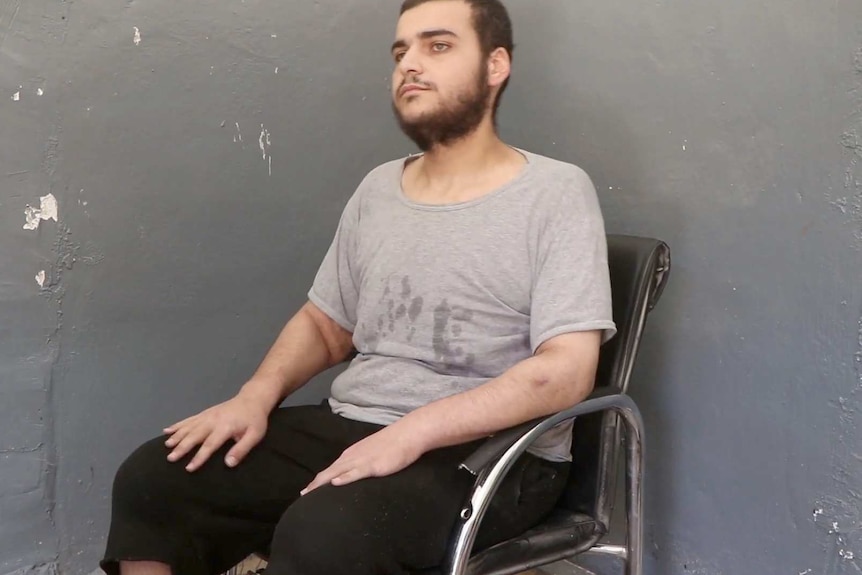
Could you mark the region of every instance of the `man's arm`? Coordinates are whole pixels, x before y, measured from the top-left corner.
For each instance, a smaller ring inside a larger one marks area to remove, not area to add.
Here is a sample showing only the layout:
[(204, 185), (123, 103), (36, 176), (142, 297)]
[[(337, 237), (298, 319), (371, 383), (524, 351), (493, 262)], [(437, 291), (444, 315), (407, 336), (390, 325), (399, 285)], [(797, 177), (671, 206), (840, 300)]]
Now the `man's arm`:
[(288, 396), (301, 387), (317, 374), (344, 361), (353, 350), (352, 333), (342, 327), (311, 302), (307, 302), (286, 325), (253, 376), (242, 388), (238, 395), (259, 400), (270, 412)]
[(324, 484), (343, 485), (365, 478), (392, 474), (410, 465), (423, 454), (434, 449), (469, 442), (533, 419), (562, 411), (584, 400), (593, 389), (602, 335), (601, 330), (563, 334), (553, 338), (541, 345), (534, 356), (518, 363), (498, 377), (474, 389), (439, 400), (417, 409), (390, 426), (348, 448), (332, 466), (320, 473), (302, 493), (306, 493)]
[(601, 340), (601, 330), (565, 334), (552, 338), (539, 347), (535, 355), (518, 363), (498, 377), (475, 389), (439, 400), (416, 410), (403, 418), (405, 432), (416, 435), (425, 451), (468, 442), (536, 418), (550, 415), (569, 408), (584, 400), (593, 390)]

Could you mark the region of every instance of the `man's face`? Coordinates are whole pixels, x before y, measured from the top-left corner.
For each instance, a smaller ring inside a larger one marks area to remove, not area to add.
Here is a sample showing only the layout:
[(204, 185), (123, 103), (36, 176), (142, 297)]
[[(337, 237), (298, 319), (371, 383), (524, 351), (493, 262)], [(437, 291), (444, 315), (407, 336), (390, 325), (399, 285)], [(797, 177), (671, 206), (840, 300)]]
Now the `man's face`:
[(435, 145), (450, 143), (472, 132), (489, 112), (491, 104), (491, 88), (488, 82), (488, 70), (472, 21), (472, 11), (467, 3), (456, 0), (438, 0), (423, 4), (404, 13), (399, 20), (392, 52), (395, 65), (392, 77), (393, 108), (402, 130), (425, 152)]

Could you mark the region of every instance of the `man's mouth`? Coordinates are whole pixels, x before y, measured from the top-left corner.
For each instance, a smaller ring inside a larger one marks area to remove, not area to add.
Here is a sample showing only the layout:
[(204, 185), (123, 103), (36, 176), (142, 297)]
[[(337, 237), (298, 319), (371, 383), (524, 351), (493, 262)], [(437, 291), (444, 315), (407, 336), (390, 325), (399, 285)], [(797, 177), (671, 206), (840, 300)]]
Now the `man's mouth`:
[(400, 89), (400, 95), (403, 96), (421, 91), (425, 91), (428, 89), (422, 85), (416, 84), (407, 84)]

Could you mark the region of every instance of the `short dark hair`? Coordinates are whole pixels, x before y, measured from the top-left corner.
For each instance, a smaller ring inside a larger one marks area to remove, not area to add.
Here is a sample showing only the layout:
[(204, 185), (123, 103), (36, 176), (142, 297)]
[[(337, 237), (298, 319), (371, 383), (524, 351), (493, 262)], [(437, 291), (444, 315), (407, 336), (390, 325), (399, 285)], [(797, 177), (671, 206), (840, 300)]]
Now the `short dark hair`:
[[(505, 48), (511, 60), (514, 51), (513, 28), (511, 20), (507, 10), (500, 0), (461, 0), (472, 8), (473, 25), (479, 39), (483, 57), (488, 58), (492, 52), (498, 48)], [(428, 2), (442, 0), (404, 0), (400, 11), (402, 15), (407, 11)], [(493, 106), (495, 117), (503, 93), (508, 85), (508, 77), (501, 86)]]

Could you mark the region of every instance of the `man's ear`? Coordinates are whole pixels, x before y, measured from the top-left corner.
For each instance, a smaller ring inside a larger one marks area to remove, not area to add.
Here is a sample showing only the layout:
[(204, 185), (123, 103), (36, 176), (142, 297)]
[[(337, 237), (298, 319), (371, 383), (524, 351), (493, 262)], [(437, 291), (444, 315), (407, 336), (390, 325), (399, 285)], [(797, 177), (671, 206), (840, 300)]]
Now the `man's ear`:
[(509, 77), (511, 73), (511, 59), (508, 53), (504, 48), (501, 47), (494, 50), (489, 57), (488, 62), (488, 82), (491, 87), (497, 87), (502, 85)]

